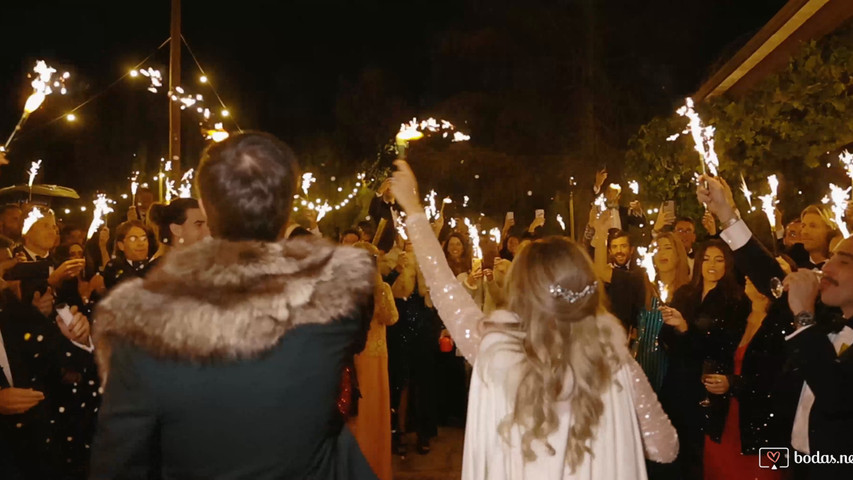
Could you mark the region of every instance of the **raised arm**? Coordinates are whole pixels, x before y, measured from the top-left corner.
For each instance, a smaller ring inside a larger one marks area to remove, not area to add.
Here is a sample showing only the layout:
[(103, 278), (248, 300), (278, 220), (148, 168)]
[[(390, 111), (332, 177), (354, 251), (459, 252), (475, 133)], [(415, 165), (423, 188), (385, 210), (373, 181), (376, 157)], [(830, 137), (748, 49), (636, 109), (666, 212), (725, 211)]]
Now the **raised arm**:
[(660, 404), (657, 397), (640, 365), (632, 358), (628, 358), (625, 366), (630, 377), (631, 392), (642, 436), (644, 449), (646, 458), (659, 463), (672, 463), (677, 456), (679, 449), (678, 435)]
[(418, 263), (430, 290), (430, 296), (442, 320), (465, 358), (473, 364), (479, 347), (481, 338), (480, 325), (484, 316), (464, 287), (459, 283), (447, 264), (446, 259), (420, 204), (415, 176), (406, 161), (398, 160), (394, 163), (398, 168), (393, 177), (391, 188), (399, 205), (403, 207), (408, 214), (406, 223)]
[(433, 234), (431, 227), (423, 212), (414, 212), (407, 216), (407, 229), (414, 248), (417, 260), (429, 288), (432, 300), (442, 320), (465, 358), (473, 364), (481, 339), (479, 327), (484, 316), (471, 296), (453, 274), (447, 263), (439, 242)]

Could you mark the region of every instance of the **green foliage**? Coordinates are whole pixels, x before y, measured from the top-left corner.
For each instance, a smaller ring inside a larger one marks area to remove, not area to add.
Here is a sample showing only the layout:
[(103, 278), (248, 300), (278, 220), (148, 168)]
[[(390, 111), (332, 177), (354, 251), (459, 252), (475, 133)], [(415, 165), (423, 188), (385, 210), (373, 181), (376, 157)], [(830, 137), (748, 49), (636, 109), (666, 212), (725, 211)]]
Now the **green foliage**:
[[(740, 175), (744, 176), (751, 190), (767, 194), (766, 176), (776, 172), (781, 179), (780, 196), (790, 215), (821, 197), (828, 181), (844, 182), (836, 154), (853, 139), (853, 77), (853, 27), (847, 27), (817, 41), (805, 43), (783, 71), (767, 77), (745, 94), (737, 97), (724, 96), (712, 98), (696, 107), (704, 122), (716, 128), (716, 150), (720, 160), (720, 174), (734, 187), (740, 184)], [(681, 214), (695, 215), (702, 211), (695, 198), (693, 183), (688, 180), (700, 169), (700, 158), (690, 137), (685, 135), (671, 143), (666, 138), (685, 129), (686, 119), (674, 113), (670, 116), (653, 118), (630, 140), (626, 158), (626, 169), (637, 174), (647, 194), (662, 199), (676, 199)], [(827, 162), (833, 166), (826, 170)]]

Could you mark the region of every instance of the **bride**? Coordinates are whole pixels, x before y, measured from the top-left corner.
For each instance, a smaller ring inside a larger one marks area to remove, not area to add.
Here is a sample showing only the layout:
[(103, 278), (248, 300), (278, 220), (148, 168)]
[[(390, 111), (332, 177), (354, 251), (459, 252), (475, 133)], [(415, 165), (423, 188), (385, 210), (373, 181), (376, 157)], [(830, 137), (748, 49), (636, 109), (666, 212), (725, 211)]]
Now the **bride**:
[(620, 322), (603, 307), (604, 293), (587, 255), (572, 241), (558, 236), (532, 242), (517, 253), (506, 283), (508, 306), (485, 317), (452, 273), (420, 203), (415, 176), (406, 162), (398, 159), (391, 187), (399, 205), (407, 211), (407, 228), (435, 306), (462, 353), (474, 366), (469, 398), (462, 471), (462, 479), (646, 479), (644, 457), (663, 463), (673, 462), (678, 452), (678, 438), (639, 365), (630, 356)]

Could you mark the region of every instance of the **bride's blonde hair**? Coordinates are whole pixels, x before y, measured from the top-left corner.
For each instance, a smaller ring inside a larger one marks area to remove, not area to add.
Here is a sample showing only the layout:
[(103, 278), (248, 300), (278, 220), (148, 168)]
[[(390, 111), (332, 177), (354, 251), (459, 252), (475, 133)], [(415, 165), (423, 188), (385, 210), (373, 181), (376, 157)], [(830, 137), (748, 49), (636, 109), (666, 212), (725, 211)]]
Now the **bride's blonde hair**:
[[(559, 418), (555, 409), (555, 402), (570, 396), (572, 419), (566, 451), (566, 462), (573, 473), (586, 454), (592, 454), (589, 444), (595, 433), (604, 409), (602, 394), (608, 387), (619, 364), (619, 359), (613, 343), (616, 323), (608, 320), (603, 306), (604, 294), (595, 274), (589, 257), (573, 242), (563, 237), (551, 237), (529, 243), (516, 257), (511, 268), (507, 285), (508, 309), (519, 317), (524, 337), (522, 346), (526, 361), (516, 396), (514, 410), (500, 423), (499, 432), (505, 441), (509, 441), (511, 428), (516, 425), (520, 429), (523, 455), (528, 462), (537, 459), (531, 444), (540, 440), (552, 456), (556, 453), (546, 438), (559, 427)], [(574, 300), (551, 292), (558, 286), (565, 291), (588, 293)], [(568, 377), (571, 383), (564, 385)]]

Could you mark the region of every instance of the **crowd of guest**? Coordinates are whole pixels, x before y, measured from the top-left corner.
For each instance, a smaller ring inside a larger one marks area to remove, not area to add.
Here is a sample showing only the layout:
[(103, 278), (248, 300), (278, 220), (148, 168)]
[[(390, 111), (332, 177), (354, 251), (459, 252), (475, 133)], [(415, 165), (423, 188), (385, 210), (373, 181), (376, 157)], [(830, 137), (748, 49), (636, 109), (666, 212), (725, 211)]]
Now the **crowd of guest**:
[(853, 455), (853, 358), (846, 347), (853, 343), (853, 240), (842, 238), (833, 217), (820, 205), (810, 206), (786, 222), (779, 211), (776, 231), (737, 212), (729, 186), (719, 178), (703, 177), (696, 194), (707, 210), (696, 218), (677, 216), (675, 206), (663, 204), (652, 222), (636, 199), (622, 206), (621, 189), (600, 170), (591, 186), (603, 200), (591, 206), (588, 226), (578, 244), (563, 235), (546, 236), (541, 215), (521, 232), (507, 213), (498, 243), (482, 237), (477, 256), (464, 223), (424, 217), (414, 174), (405, 162), (377, 188), (366, 219), (324, 240), (314, 216), (301, 225), (289, 216), (299, 168), (290, 148), (266, 134), (247, 133), (208, 148), (196, 182), (202, 200), (183, 198), (161, 204), (144, 188), (120, 225), (99, 230), (89, 240), (81, 226), (61, 225), (47, 205), (11, 204), (0, 207), (0, 473), (11, 479), (74, 478), (393, 478), (392, 455), (429, 454), (440, 424), (466, 428), (463, 478), (644, 478), (660, 479), (851, 478), (851, 464), (794, 465), (793, 456), (775, 457), (776, 448), (807, 454)]

